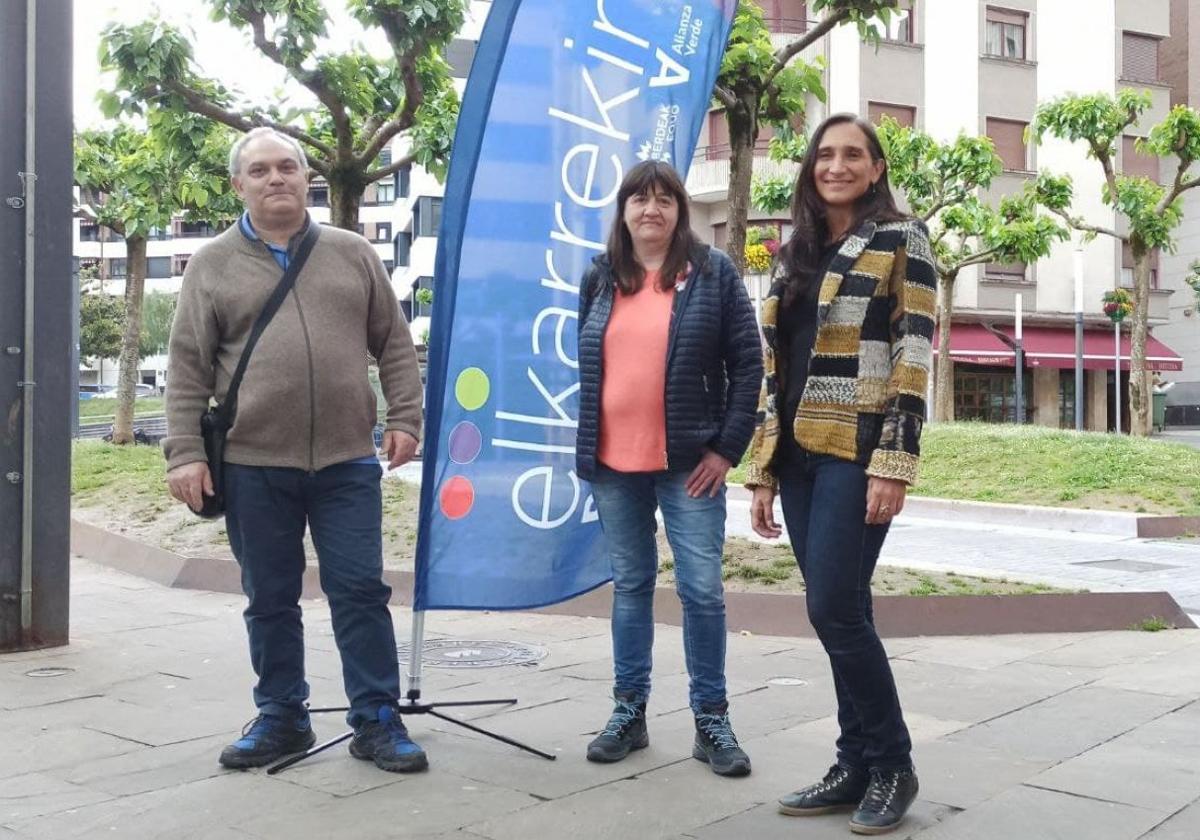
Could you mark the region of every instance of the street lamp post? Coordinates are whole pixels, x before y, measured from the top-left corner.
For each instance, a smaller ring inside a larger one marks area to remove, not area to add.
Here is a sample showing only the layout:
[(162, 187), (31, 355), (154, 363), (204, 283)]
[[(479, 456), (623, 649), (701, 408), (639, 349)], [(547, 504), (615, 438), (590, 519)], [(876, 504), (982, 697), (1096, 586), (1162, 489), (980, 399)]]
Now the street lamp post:
[(1083, 301), (1084, 255), (1082, 248), (1077, 248), (1074, 254), (1074, 277), (1075, 349), (1075, 431), (1083, 431), (1083, 394), (1084, 390), (1083, 357)]
[(1018, 425), (1024, 423), (1024, 418), (1023, 351), (1022, 295), (1018, 292), (1015, 296), (1015, 343), (1014, 347), (1015, 353), (1015, 406), (1016, 412), (1015, 421)]

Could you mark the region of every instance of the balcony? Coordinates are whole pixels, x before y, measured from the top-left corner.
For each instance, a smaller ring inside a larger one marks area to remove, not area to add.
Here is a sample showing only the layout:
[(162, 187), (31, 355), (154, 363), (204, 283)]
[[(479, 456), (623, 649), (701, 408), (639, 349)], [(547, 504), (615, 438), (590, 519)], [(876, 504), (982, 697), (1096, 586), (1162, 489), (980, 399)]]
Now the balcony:
[[(713, 203), (726, 200), (730, 181), (730, 161), (727, 156), (709, 157), (709, 147), (698, 147), (687, 177), (686, 187), (693, 201), (704, 203)], [(799, 163), (771, 161), (764, 150), (755, 153), (753, 170), (755, 178), (784, 177), (795, 180), (799, 170)]]

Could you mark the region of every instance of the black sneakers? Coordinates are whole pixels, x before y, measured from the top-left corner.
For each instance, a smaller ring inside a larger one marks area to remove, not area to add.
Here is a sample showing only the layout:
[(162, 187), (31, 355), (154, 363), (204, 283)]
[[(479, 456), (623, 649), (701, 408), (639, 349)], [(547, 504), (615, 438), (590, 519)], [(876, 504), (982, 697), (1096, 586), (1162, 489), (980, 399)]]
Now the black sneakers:
[(866, 770), (834, 764), (821, 781), (787, 795), (779, 800), (779, 813), (791, 816), (805, 816), (822, 814), (859, 805), (868, 787), (870, 776)]
[(646, 701), (636, 701), (633, 695), (618, 692), (614, 696), (616, 703), (612, 714), (603, 731), (589, 743), (587, 750), (587, 759), (594, 762), (611, 763), (619, 761), (627, 757), (632, 750), (646, 748), (649, 743), (646, 721)]
[(357, 759), (373, 761), (380, 769), (391, 772), (405, 773), (422, 771), (428, 768), (427, 754), (410, 738), (397, 707), (386, 705), (379, 708), (376, 720), (366, 722), (357, 728), (349, 747), (350, 754)]
[(245, 725), (241, 738), (224, 749), (219, 758), (219, 764), (231, 769), (246, 769), (264, 766), (289, 755), (306, 751), (315, 743), (315, 736), (306, 713), (302, 717), (287, 718), (261, 714)]
[(731, 726), (728, 714), (728, 704), (723, 702), (717, 705), (703, 708), (695, 714), (696, 736), (693, 751), (693, 757), (709, 764), (714, 773), (724, 776), (745, 776), (751, 772), (751, 764), (748, 756), (740, 747)]
[(919, 788), (918, 781), (913, 769), (883, 770), (873, 768), (870, 772), (870, 782), (860, 804), (850, 820), (851, 832), (864, 835), (875, 835), (890, 832), (897, 827), (916, 798)]

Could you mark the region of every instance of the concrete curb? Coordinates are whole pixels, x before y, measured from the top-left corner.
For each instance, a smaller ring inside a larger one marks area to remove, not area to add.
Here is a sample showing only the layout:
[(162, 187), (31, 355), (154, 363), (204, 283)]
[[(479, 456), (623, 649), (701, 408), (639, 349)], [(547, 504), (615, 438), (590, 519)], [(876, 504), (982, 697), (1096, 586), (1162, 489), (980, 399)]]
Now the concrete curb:
[[(910, 495), (906, 499), (902, 516), (937, 520), (951, 519), (984, 524), (1109, 535), (1127, 538), (1148, 538), (1161, 539), (1200, 533), (1200, 516), (1167, 516), (1116, 511), (1066, 508), (944, 499)], [(729, 498), (749, 499), (752, 494), (743, 487), (729, 487)]]
[[(884, 637), (999, 635), (1003, 634), (1083, 632), (1129, 629), (1131, 625), (1154, 616), (1178, 628), (1195, 628), (1193, 621), (1167, 592), (1105, 592), (1085, 593), (991, 596), (876, 596), (873, 601), (876, 626)], [(71, 523), (71, 552), (100, 564), (155, 581), (167, 587), (241, 593), (240, 570), (234, 561), (214, 558), (187, 558), (72, 518)], [(763, 593), (727, 592), (726, 597), (728, 631), (796, 637), (813, 637), (802, 595)], [(611, 611), (611, 595), (607, 586), (566, 602), (526, 612), (608, 618)], [(683, 624), (679, 599), (671, 589), (659, 587), (655, 596), (655, 621), (677, 626)], [(384, 579), (393, 589), (393, 604), (410, 606), (415, 574), (407, 571), (385, 570)], [(317, 567), (309, 566), (304, 576), (303, 598), (322, 598)]]

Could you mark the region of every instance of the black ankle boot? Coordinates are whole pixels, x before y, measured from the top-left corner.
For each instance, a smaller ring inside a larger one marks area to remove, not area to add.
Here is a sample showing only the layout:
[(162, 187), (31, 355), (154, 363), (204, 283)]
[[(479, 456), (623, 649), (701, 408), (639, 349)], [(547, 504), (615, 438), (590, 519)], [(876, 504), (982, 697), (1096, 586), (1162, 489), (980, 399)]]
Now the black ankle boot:
[(835, 764), (829, 770), (821, 781), (782, 797), (779, 801), (779, 813), (792, 816), (806, 816), (828, 813), (836, 810), (856, 807), (861, 801), (870, 781), (869, 773), (864, 769)]
[(613, 713), (603, 731), (589, 743), (587, 750), (587, 759), (594, 762), (607, 763), (617, 762), (627, 757), (632, 750), (646, 748), (649, 742), (646, 721), (646, 701), (637, 701), (632, 694), (618, 693), (614, 695), (616, 702)]
[(851, 831), (858, 834), (871, 835), (887, 833), (895, 829), (900, 823), (917, 796), (919, 788), (917, 777), (912, 768), (885, 770), (872, 768), (870, 772), (870, 782), (860, 804), (850, 820)]

